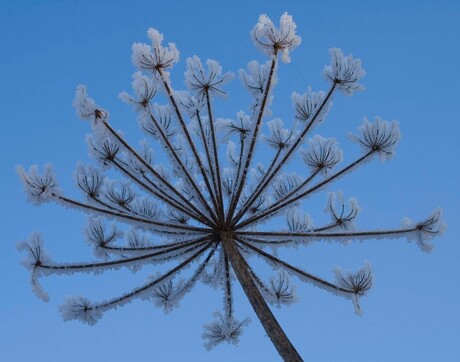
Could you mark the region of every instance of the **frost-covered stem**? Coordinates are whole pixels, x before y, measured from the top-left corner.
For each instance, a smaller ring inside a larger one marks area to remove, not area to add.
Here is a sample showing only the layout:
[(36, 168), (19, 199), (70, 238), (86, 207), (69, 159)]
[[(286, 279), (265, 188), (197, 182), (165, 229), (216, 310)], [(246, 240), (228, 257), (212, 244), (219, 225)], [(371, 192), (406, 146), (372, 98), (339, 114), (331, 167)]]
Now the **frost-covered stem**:
[[(265, 213), (271, 213), (275, 211), (271, 211), (278, 206), (280, 204), (284, 202), (301, 190), (322, 170), (319, 170), (319, 169), (315, 171), (298, 186), (286, 195), (268, 207), (264, 212)], [(244, 214), (239, 213), (234, 219), (234, 224), (236, 224), (241, 218)], [(256, 215), (252, 218), (258, 217), (258, 215)]]
[(88, 195), (89, 198), (100, 205), (104, 207), (113, 211), (114, 211), (125, 214), (125, 211), (119, 209), (110, 205), (107, 203), (103, 201), (99, 198), (95, 196), (90, 196)]
[(251, 196), (237, 214), (232, 220), (232, 224), (235, 225), (252, 205), (256, 199), (253, 195), (259, 195), (259, 191), (261, 187), (265, 181), (267, 177), (275, 165), (280, 155), (281, 155), (282, 149), (278, 149), (273, 159), (272, 160), (270, 165), (257, 186)]
[(290, 264), (267, 253), (260, 249), (255, 247), (241, 239), (242, 238), (235, 237), (235, 241), (236, 240), (248, 248), (254, 251), (261, 256), (267, 260), (277, 265), (281, 266), (294, 273), (301, 276), (306, 278), (315, 283), (317, 283), (323, 286), (327, 289), (331, 289), (335, 291), (344, 293), (349, 294), (355, 294), (355, 292), (341, 287), (334, 284), (316, 276), (306, 272)]
[[(152, 187), (141, 181), (136, 175), (131, 172), (125, 167), (120, 164), (122, 163), (127, 164), (120, 160), (118, 162), (116, 157), (111, 162), (119, 169), (129, 178), (135, 182), (140, 186), (147, 191), (151, 193), (155, 196), (160, 200), (177, 210), (186, 214), (192, 218), (208, 226), (212, 226), (212, 222), (193, 205), (189, 202), (185, 204), (181, 204), (179, 200), (177, 200), (172, 197), (146, 176), (143, 172), (142, 176), (146, 182), (148, 182)], [(186, 207), (191, 205), (194, 210)], [(187, 200), (185, 199), (181, 194), (181, 199)]]
[(225, 278), (225, 294), (224, 309), (226, 316), (229, 320), (232, 316), (233, 312), (232, 290), (230, 271), (229, 264), (229, 260), (226, 253), (225, 248), (224, 251), (224, 256)]
[(239, 172), (242, 172), (242, 175), (237, 174), (237, 192), (233, 195), (232, 200), (230, 204), (229, 211), (227, 215), (227, 224), (232, 220), (234, 212), (237, 206), (240, 197), (243, 190), (246, 178), (253, 155), (258, 133), (260, 129), (263, 116), (270, 91), (271, 86), (277, 62), (277, 49), (275, 49), (271, 64), (270, 70), (266, 86), (265, 87), (263, 96), (262, 101), (260, 105), (259, 111), (252, 135), (251, 144), (250, 142), (249, 148), (245, 156), (245, 163), (243, 169)]
[[(171, 206), (180, 211), (180, 207), (184, 208), (184, 211), (181, 211), (190, 216), (194, 219), (208, 226), (212, 227), (212, 222), (192, 204), (189, 202), (185, 205), (180, 204), (176, 204), (177, 206), (175, 206), (170, 203)], [(143, 178), (153, 187), (157, 189), (158, 189), (158, 186), (151, 180), (143, 174)], [(191, 206), (194, 210), (188, 209), (187, 208), (188, 212), (186, 211), (185, 210), (186, 205), (188, 206), (192, 205)], [(188, 201), (188, 200), (184, 198), (184, 199)], [(166, 193), (165, 196), (167, 195)], [(170, 199), (173, 200), (175, 199)]]
[(340, 225), (339, 222), (341, 220), (340, 217), (337, 221), (328, 224), (321, 227), (315, 228), (314, 228), (310, 231), (315, 232), (320, 232), (329, 230), (335, 228), (339, 225)]
[(166, 146), (169, 150), (173, 156), (175, 161), (182, 171), (187, 179), (188, 183), (191, 185), (203, 206), (204, 206), (215, 223), (217, 223), (216, 215), (213, 211), (209, 206), (200, 190), (192, 176), (190, 174), (172, 145), (167, 136), (161, 128), (158, 123), (155, 117), (150, 112), (150, 117), (155, 126), (158, 130)]
[[(334, 82), (328, 92), (322, 103), (304, 129), (290, 147), (271, 175), (269, 175), (263, 185), (260, 187), (258, 192), (254, 194), (252, 198), (252, 203), (263, 192), (273, 179), (278, 173), (297, 148), (315, 122), (317, 117), (320, 115), (323, 109), (326, 105), (333, 93), (336, 87), (336, 83)], [(238, 217), (241, 218), (242, 214)]]
[[(238, 159), (237, 171), (235, 175), (235, 181), (236, 183), (239, 175), (240, 175), (243, 157), (243, 153), (245, 145), (245, 138), (244, 136), (240, 136), (240, 150), (239, 154)], [(233, 199), (234, 193), (232, 193), (232, 197), (231, 201), (233, 202)], [(234, 186), (236, 186), (235, 184)], [(229, 206), (230, 208), (230, 205)]]
[[(217, 192), (218, 188), (216, 184), (217, 183), (215, 175), (215, 173), (213, 169), (212, 157), (211, 157), (206, 137), (205, 131), (199, 110), (196, 110), (196, 115), (199, 127), (203, 145), (204, 145), (205, 152), (207, 159), (207, 160), (209, 167), (209, 171), (211, 175), (212, 181), (214, 185), (215, 194), (217, 195)], [(219, 209), (220, 213), (221, 209)]]
[[(267, 241), (266, 238), (275, 237), (301, 237), (307, 239), (335, 239), (342, 238), (367, 237), (394, 236), (407, 234), (419, 230), (419, 227), (416, 227), (386, 230), (364, 231), (333, 232), (332, 233), (312, 232), (306, 232), (302, 233), (296, 232), (273, 232), (251, 231), (239, 231), (236, 235), (245, 237), (246, 236), (253, 236), (263, 238), (261, 239), (250, 239), (258, 243), (271, 244), (277, 243), (272, 241)], [(285, 242), (292, 242), (289, 240)]]
[[(189, 209), (185, 208), (177, 201), (171, 198), (166, 194), (157, 192), (140, 180), (132, 173), (127, 169), (122, 166), (115, 158), (111, 162), (125, 174), (129, 178), (135, 182), (144, 189), (148, 191), (165, 203), (169, 205), (175, 209), (189, 216), (194, 219), (199, 221), (209, 226), (213, 226), (207, 218), (202, 218), (189, 210)], [(133, 211), (124, 206), (124, 208), (131, 212)], [(153, 183), (151, 184), (155, 187)]]
[(175, 242), (166, 244), (149, 246), (139, 247), (130, 247), (103, 245), (99, 245), (98, 247), (108, 251), (119, 252), (147, 252), (155, 250), (160, 250), (173, 247), (184, 245), (189, 243), (194, 240), (199, 240), (206, 241), (206, 238), (202, 237), (204, 238), (195, 239), (184, 241)]
[[(110, 133), (124, 146), (126, 150), (140, 162), (149, 172), (172, 192), (179, 197), (181, 201), (190, 207), (195, 212), (199, 215), (201, 220), (207, 220), (206, 216), (198, 209), (178, 191), (160, 174), (137, 153), (110, 125), (108, 122), (104, 121), (103, 124)], [(157, 186), (155, 187), (159, 190), (162, 190)], [(209, 225), (209, 222), (204, 223)]]
[(218, 206), (218, 211), (220, 215), (220, 219), (224, 221), (223, 199), (221, 178), (219, 161), (218, 154), (217, 144), (212, 109), (210, 99), (209, 91), (207, 88), (205, 93), (207, 105), (209, 123), (210, 123), (211, 134), (213, 146), (214, 160), (214, 173), (212, 173), (214, 182), (217, 183), (216, 195)]
[(183, 286), (175, 293), (174, 298), (180, 298), (184, 296), (188, 291), (190, 291), (197, 282), (198, 281), (200, 276), (203, 272), (206, 266), (211, 258), (215, 252), (217, 247), (217, 243), (216, 243), (206, 258), (197, 268), (193, 274)]
[(286, 195), (271, 205), (270, 205), (269, 209), (270, 209), (284, 202), (301, 190), (307, 185), (315, 178), (317, 174), (321, 172), (321, 170), (317, 169), (299, 185)]
[[(258, 286), (259, 289), (268, 295), (272, 294), (271, 293), (270, 289), (266, 286), (264, 282), (259, 278), (252, 268), (251, 268), (248, 263), (248, 270), (250, 273), (254, 281)], [(235, 238), (235, 240), (239, 241), (239, 240)]]
[(325, 179), (313, 187), (301, 193), (294, 197), (279, 204), (275, 207), (271, 207), (265, 211), (240, 223), (236, 225), (235, 229), (239, 229), (262, 218), (266, 217), (295, 202), (302, 199), (309, 194), (317, 190), (340, 176), (345, 173), (365, 160), (376, 152), (375, 150), (372, 150), (367, 153), (358, 159), (330, 177)]
[[(165, 77), (162, 67), (158, 71), (160, 75), (162, 82), (171, 103), (174, 109), (184, 134), (191, 149), (199, 168), (206, 186), (209, 191), (210, 197), (216, 211), (218, 210), (217, 201), (213, 192), (204, 166), (189, 132), (186, 125), (179, 107), (166, 77)], [(214, 212), (211, 211), (211, 215), (216, 223), (218, 223)]]
[(89, 211), (100, 213), (104, 215), (112, 216), (118, 218), (126, 222), (127, 220), (156, 227), (170, 229), (166, 231), (164, 230), (158, 230), (159, 232), (171, 234), (183, 234), (183, 232), (180, 232), (176, 229), (182, 230), (185, 232), (194, 232), (205, 233), (212, 232), (212, 229), (206, 228), (196, 227), (187, 225), (179, 224), (173, 224), (164, 222), (156, 221), (151, 220), (131, 215), (121, 213), (110, 210), (102, 209), (98, 207), (84, 203), (53, 193), (50, 194), (59, 201), (70, 206), (80, 208)]
[(52, 271), (57, 271), (62, 270), (66, 272), (84, 272), (90, 270), (98, 269), (103, 270), (112, 267), (122, 266), (125, 264), (131, 264), (144, 261), (175, 251), (187, 248), (191, 249), (183, 252), (186, 253), (197, 248), (210, 239), (209, 235), (208, 237), (203, 237), (199, 239), (190, 241), (185, 244), (179, 245), (163, 250), (152, 253), (145, 254), (130, 258), (124, 258), (110, 261), (93, 263), (69, 264), (63, 264), (49, 265), (41, 263), (35, 267)]
[(224, 231), (220, 233), (222, 244), (234, 271), (247, 297), (271, 341), (284, 361), (295, 362), (303, 361), (300, 355), (290, 341), (274, 316), (255, 283), (249, 271), (249, 266), (239, 251), (233, 237), (233, 235)]
[[(153, 287), (175, 273), (176, 273), (192, 262), (198, 257), (206, 251), (212, 244), (212, 242), (208, 243), (194, 254), (178, 265), (160, 277), (155, 280), (120, 297), (111, 300), (107, 302), (93, 307), (93, 309), (99, 309), (103, 311), (107, 310), (123, 302), (134, 298), (143, 292), (144, 292)], [(207, 259), (209, 259), (213, 255), (215, 248), (208, 254)]]

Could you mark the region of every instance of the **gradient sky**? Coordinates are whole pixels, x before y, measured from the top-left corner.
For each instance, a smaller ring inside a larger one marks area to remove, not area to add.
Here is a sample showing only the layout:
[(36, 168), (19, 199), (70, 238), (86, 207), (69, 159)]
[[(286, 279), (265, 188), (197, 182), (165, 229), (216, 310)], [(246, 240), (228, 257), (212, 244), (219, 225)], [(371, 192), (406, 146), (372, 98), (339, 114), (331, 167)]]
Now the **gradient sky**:
[[(357, 317), (350, 302), (296, 281), (300, 299), (297, 304), (274, 311), (285, 331), (306, 361), (460, 361), (460, 280), (459, 211), (460, 192), (458, 91), (460, 56), (460, 2), (451, 1), (241, 1), (69, 1), (0, 1), (0, 82), (1, 174), (0, 243), (0, 360), (7, 361), (274, 361), (280, 360), (242, 293), (237, 287), (236, 316), (252, 318), (238, 346), (224, 344), (209, 352), (202, 347), (202, 325), (213, 320), (212, 312), (221, 308), (221, 293), (199, 285), (168, 316), (148, 302), (136, 301), (116, 311), (107, 312), (97, 325), (91, 328), (79, 322), (63, 322), (57, 309), (65, 295), (83, 294), (96, 301), (113, 296), (140, 283), (143, 277), (120, 271), (103, 276), (48, 277), (42, 281), (52, 300), (45, 304), (31, 293), (28, 272), (19, 264), (23, 256), (14, 247), (36, 230), (43, 233), (47, 249), (56, 261), (93, 260), (92, 252), (81, 237), (86, 215), (51, 204), (37, 208), (27, 203), (14, 166), (53, 163), (63, 190), (76, 196), (72, 174), (77, 161), (89, 161), (84, 138), (90, 127), (78, 119), (71, 105), (77, 84), (87, 84), (91, 96), (110, 111), (113, 125), (126, 131), (127, 138), (135, 144), (141, 136), (132, 110), (117, 99), (119, 91), (131, 89), (131, 43), (148, 41), (145, 31), (151, 26), (164, 33), (166, 41), (175, 42), (181, 53), (181, 61), (172, 71), (173, 86), (183, 88), (184, 59), (192, 55), (219, 60), (225, 71), (236, 71), (252, 60), (266, 61), (249, 40), (249, 32), (263, 12), (276, 23), (285, 10), (293, 16), (303, 43), (292, 53), (292, 63), (280, 66), (272, 114), (289, 122), (293, 114), (289, 96), (293, 90), (303, 94), (309, 84), (316, 90), (328, 88), (320, 73), (329, 61), (328, 48), (337, 46), (361, 59), (367, 75), (362, 81), (367, 91), (346, 98), (337, 93), (329, 118), (313, 132), (338, 139), (349, 161), (358, 153), (357, 146), (347, 141), (346, 134), (360, 126), (363, 116), (399, 120), (403, 136), (395, 158), (388, 162), (373, 161), (331, 185), (329, 191), (343, 190), (345, 197), (356, 196), (362, 208), (358, 228), (397, 227), (404, 216), (419, 221), (440, 205), (444, 210), (448, 228), (443, 237), (434, 240), (435, 248), (429, 256), (403, 240), (374, 240), (352, 245), (317, 244), (286, 255), (287, 260), (331, 280), (334, 266), (356, 269), (368, 260), (372, 265), (376, 284), (362, 303), (365, 315)], [(231, 117), (250, 102), (237, 79), (228, 87), (229, 99), (216, 102), (218, 116)], [(327, 192), (321, 192), (306, 207), (315, 220), (323, 220)]]

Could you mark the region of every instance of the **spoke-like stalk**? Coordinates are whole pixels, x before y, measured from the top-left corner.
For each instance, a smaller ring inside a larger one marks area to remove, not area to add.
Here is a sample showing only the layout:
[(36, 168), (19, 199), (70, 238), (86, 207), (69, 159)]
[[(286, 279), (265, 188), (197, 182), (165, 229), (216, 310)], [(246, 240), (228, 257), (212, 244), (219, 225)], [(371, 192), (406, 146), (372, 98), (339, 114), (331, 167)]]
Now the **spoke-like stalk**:
[[(135, 298), (147, 291), (156, 285), (160, 283), (172, 275), (178, 272), (197, 258), (202, 255), (205, 251), (211, 247), (212, 243), (211, 241), (203, 247), (194, 254), (181, 263), (153, 281), (122, 296), (111, 300), (102, 304), (92, 307), (92, 309), (98, 309), (104, 311), (117, 306)], [(214, 247), (208, 255), (206, 259), (206, 263), (211, 258), (214, 253), (215, 249)]]
[(254, 128), (250, 145), (247, 153), (245, 157), (244, 167), (240, 171), (242, 172), (241, 177), (238, 173), (237, 178), (237, 192), (233, 195), (232, 200), (230, 204), (229, 211), (227, 217), (226, 223), (228, 224), (232, 218), (245, 184), (245, 182), (251, 161), (253, 156), (255, 145), (260, 128), (266, 105), (270, 91), (273, 78), (276, 67), (277, 61), (277, 52), (276, 49), (272, 59), (269, 76), (268, 77), (258, 115)]
[[(311, 182), (316, 175), (321, 171), (319, 170), (318, 170), (313, 173), (307, 178), (299, 185), (286, 195), (275, 202), (268, 207), (264, 212), (271, 212), (272, 209), (285, 202), (291, 197), (297, 193), (304, 188), (307, 184)], [(238, 213), (239, 214), (235, 217), (233, 221), (233, 225), (235, 225), (241, 218), (245, 214), (241, 213), (242, 214)], [(254, 215), (255, 218), (259, 215)]]
[[(217, 190), (216, 179), (213, 170), (212, 158), (210, 152), (207, 140), (207, 137), (205, 129), (203, 125), (203, 123), (199, 110), (197, 110), (196, 115), (197, 120), (199, 128), (200, 128), (200, 133), (202, 141), (204, 147), (208, 165), (209, 167), (209, 172), (211, 175), (212, 181), (214, 185), (215, 190)], [(214, 192), (217, 193), (217, 191)]]
[(159, 133), (167, 148), (171, 153), (175, 161), (181, 170), (184, 174), (187, 180), (194, 190), (196, 194), (203, 206), (204, 206), (215, 223), (217, 223), (216, 215), (215, 214), (206, 201), (204, 197), (196, 183), (194, 179), (190, 174), (186, 167), (175, 150), (173, 146), (159, 124), (157, 120), (151, 112), (150, 114), (150, 118), (155, 125)]
[[(126, 168), (125, 168), (116, 158), (110, 161), (122, 172), (129, 178), (135, 182), (145, 190), (149, 191), (151, 193), (166, 204), (183, 213), (200, 222), (209, 226), (212, 226), (212, 223), (206, 218), (204, 219), (192, 212), (188, 209), (183, 207), (178, 201), (172, 199), (164, 192), (160, 193), (153, 189), (149, 186), (140, 180), (131, 172)], [(152, 183), (153, 187), (157, 186)]]
[(242, 238), (235, 237), (235, 241), (236, 240), (262, 257), (270, 262), (275, 264), (281, 266), (291, 272), (305, 278), (314, 283), (323, 287), (324, 289), (347, 294), (355, 294), (355, 292), (351, 290), (343, 288), (333, 283), (327, 281), (312, 274), (306, 272), (284, 261), (269, 254), (258, 248), (257, 248), (241, 239)]
[[(235, 178), (233, 184), (233, 188), (235, 188), (238, 181), (238, 177), (241, 171), (242, 162), (243, 156), (244, 146), (245, 138), (244, 136), (240, 136), (240, 149), (238, 157), (237, 172), (236, 170)], [(233, 199), (235, 192), (234, 190), (232, 193), (232, 196), (229, 207), (229, 209), (231, 204), (233, 201)]]
[(219, 209), (218, 209), (220, 216), (221, 221), (224, 219), (223, 200), (222, 190), (221, 175), (219, 161), (217, 145), (212, 109), (210, 99), (209, 91), (207, 88), (205, 93), (207, 105), (208, 112), (208, 116), (209, 124), (211, 132), (212, 144), (213, 144), (214, 172), (210, 172), (213, 176), (213, 180), (217, 185), (217, 189), (215, 190)]
[[(260, 195), (259, 191), (260, 191), (263, 184), (276, 163), (277, 160), (281, 154), (281, 150), (279, 149), (259, 184), (245, 204), (233, 219), (232, 224), (233, 226), (244, 216), (247, 211), (252, 205), (256, 199), (253, 195)], [(272, 207), (276, 204), (279, 204), (281, 201), (286, 199), (294, 194), (303, 188), (307, 184), (311, 181), (311, 179), (320, 171), (318, 171), (305, 180), (302, 184), (297, 187), (288, 194), (281, 199), (277, 201), (272, 205), (269, 206)]]
[(57, 273), (61, 272), (66, 273), (84, 272), (90, 270), (92, 271), (97, 270), (103, 271), (112, 268), (117, 268), (121, 266), (139, 265), (155, 259), (155, 258), (164, 256), (169, 253), (182, 251), (178, 254), (187, 254), (201, 246), (204, 242), (209, 241), (210, 237), (203, 237), (198, 239), (190, 241), (181, 245), (178, 245), (158, 251), (129, 258), (125, 258), (103, 262), (72, 264), (47, 264), (41, 263), (35, 267), (37, 268), (44, 269)]
[(275, 207), (271, 207), (263, 212), (248, 219), (236, 225), (235, 228), (239, 229), (245, 226), (261, 219), (268, 216), (297, 201), (300, 200), (313, 192), (326, 185), (343, 174), (348, 171), (352, 168), (357, 166), (369, 157), (375, 153), (375, 150), (371, 150), (358, 159), (341, 170), (328, 178), (327, 178), (313, 187), (279, 204)]
[(51, 195), (57, 200), (68, 206), (76, 207), (91, 212), (96, 212), (103, 215), (115, 217), (121, 221), (126, 222), (130, 221), (132, 222), (144, 224), (154, 228), (158, 232), (166, 234), (174, 234), (183, 235), (191, 232), (200, 233), (207, 233), (212, 232), (212, 229), (179, 224), (175, 224), (151, 220), (140, 217), (100, 208), (89, 204), (84, 203), (59, 195), (52, 193)]
[(236, 245), (232, 235), (226, 232), (221, 232), (221, 241), (231, 265), (248, 299), (271, 341), (284, 361), (296, 362), (303, 361), (301, 357), (286, 335), (271, 311), (250, 274), (248, 264), (239, 251)]
[[(120, 253), (137, 253), (150, 252), (156, 250), (161, 250), (173, 247), (184, 245), (196, 239), (171, 243), (159, 245), (155, 245), (138, 247), (113, 246), (107, 245), (99, 245), (98, 247), (103, 249), (109, 252)], [(201, 240), (205, 241), (207, 239), (201, 238), (195, 240)]]
[[(178, 197), (184, 203), (194, 210), (194, 212), (198, 214), (202, 220), (207, 220), (207, 217), (179, 192), (160, 174), (149, 164), (113, 129), (108, 122), (103, 122), (103, 124), (106, 128), (125, 148), (129, 153), (133, 156), (158, 180), (169, 190)], [(209, 224), (209, 221), (204, 224)]]
[[(177, 201), (176, 206), (172, 205), (176, 210), (181, 211), (180, 209), (183, 208), (183, 212), (188, 215), (192, 217), (194, 219), (212, 228), (213, 224), (214, 223), (210, 220), (200, 211), (194, 205), (189, 202), (186, 205), (180, 204), (180, 201)], [(152, 187), (156, 188), (157, 186), (154, 182), (144, 175), (143, 176), (143, 177), (147, 183), (149, 183)], [(193, 210), (190, 208), (188, 208), (189, 204), (193, 206)], [(167, 195), (168, 194), (162, 193), (163, 194)], [(173, 202), (174, 202), (172, 198), (171, 200)]]
[(253, 195), (257, 194), (261, 187), (264, 183), (267, 177), (275, 165), (280, 155), (281, 155), (282, 149), (278, 149), (269, 166), (265, 173), (250, 197), (241, 208), (237, 214), (232, 221), (234, 225), (238, 220), (239, 220), (241, 216), (245, 214), (246, 212), (252, 205), (255, 200), (253, 197)]
[[(360, 231), (332, 232), (319, 232), (315, 231), (309, 232), (273, 232), (251, 231), (239, 231), (236, 235), (246, 238), (252, 242), (269, 245), (280, 244), (287, 244), (295, 242), (294, 238), (301, 239), (305, 241), (318, 240), (337, 240), (345, 238), (352, 239), (370, 239), (384, 236), (391, 237), (401, 237), (409, 233), (419, 230), (417, 226), (410, 228), (406, 228), (386, 230)], [(275, 240), (267, 240), (267, 238), (272, 238)]]
[(88, 196), (89, 198), (98, 204), (108, 209), (122, 214), (126, 212), (126, 210), (122, 210), (113, 206), (110, 205), (102, 200), (96, 196)]
[[(333, 93), (336, 88), (336, 83), (333, 83), (321, 105), (318, 108), (307, 125), (301, 133), (293, 143), (287, 151), (282, 159), (272, 173), (267, 177), (265, 181), (259, 189), (259, 191), (253, 194), (248, 207), (248, 209), (251, 205), (266, 188), (278, 173), (300, 144), (309, 131), (324, 108), (329, 101)], [(235, 224), (240, 218), (244, 214), (240, 214), (238, 220), (234, 221)]]
[[(194, 143), (188, 130), (171, 88), (167, 80), (164, 75), (163, 70), (160, 68), (158, 71), (162, 80), (164, 86), (167, 94), (176, 114), (186, 139), (197, 163), (197, 164), (210, 195), (211, 200), (216, 210), (218, 210), (217, 201), (213, 192), (207, 175), (203, 164)], [(213, 218), (217, 222), (215, 214), (211, 209), (211, 214)]]

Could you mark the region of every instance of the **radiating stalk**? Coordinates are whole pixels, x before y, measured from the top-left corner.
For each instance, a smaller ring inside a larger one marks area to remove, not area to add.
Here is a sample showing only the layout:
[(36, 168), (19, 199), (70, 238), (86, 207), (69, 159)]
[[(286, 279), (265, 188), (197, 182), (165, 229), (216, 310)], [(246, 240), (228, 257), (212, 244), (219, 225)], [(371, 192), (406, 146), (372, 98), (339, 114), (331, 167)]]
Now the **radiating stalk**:
[[(218, 210), (216, 196), (213, 192), (212, 188), (207, 175), (206, 176), (205, 168), (202, 162), (194, 143), (188, 130), (172, 90), (169, 84), (164, 75), (163, 71), (160, 68), (159, 72), (164, 86), (172, 106), (176, 113), (179, 122), (183, 131), (183, 133), (187, 141), (197, 163), (199, 169), (201, 173), (207, 189), (209, 192), (211, 200), (216, 211)], [(213, 219), (215, 219), (215, 215), (216, 214), (212, 213)]]
[(230, 204), (229, 211), (227, 215), (227, 224), (233, 217), (233, 215), (236, 208), (242, 192), (243, 191), (246, 178), (253, 155), (258, 133), (260, 129), (261, 124), (270, 90), (277, 63), (277, 52), (275, 49), (275, 53), (271, 63), (270, 71), (265, 88), (264, 93), (261, 104), (259, 110), (258, 117), (255, 124), (250, 145), (247, 154), (245, 158), (245, 162), (244, 166), (241, 170), (242, 174), (240, 179), (239, 173), (237, 176), (237, 191), (233, 196)]

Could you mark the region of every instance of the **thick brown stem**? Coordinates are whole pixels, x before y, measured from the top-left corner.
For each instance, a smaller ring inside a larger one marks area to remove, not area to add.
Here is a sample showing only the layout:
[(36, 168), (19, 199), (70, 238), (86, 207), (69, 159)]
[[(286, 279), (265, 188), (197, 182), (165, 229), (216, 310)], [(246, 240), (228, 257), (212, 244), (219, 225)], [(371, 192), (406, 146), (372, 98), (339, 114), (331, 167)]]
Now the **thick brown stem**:
[(225, 232), (221, 232), (221, 240), (227, 256), (238, 279), (247, 297), (271, 341), (284, 361), (295, 362), (299, 362), (303, 360), (288, 338), (276, 319), (262, 296), (250, 274), (247, 263), (239, 251), (231, 234)]

